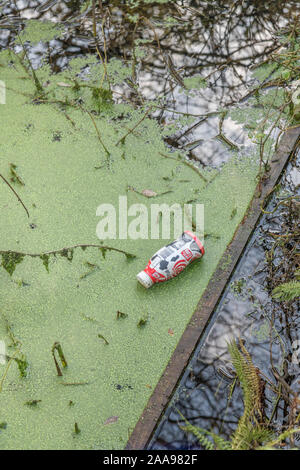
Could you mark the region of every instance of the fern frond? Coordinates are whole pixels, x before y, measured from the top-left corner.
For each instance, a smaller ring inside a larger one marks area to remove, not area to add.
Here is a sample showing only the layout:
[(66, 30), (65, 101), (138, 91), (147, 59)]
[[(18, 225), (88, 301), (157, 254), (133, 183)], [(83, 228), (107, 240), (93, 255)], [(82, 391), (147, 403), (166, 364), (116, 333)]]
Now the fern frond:
[[(228, 450), (232, 449), (230, 441), (224, 439), (218, 435), (212, 432), (196, 426), (192, 425), (182, 414), (178, 409), (177, 411), (187, 425), (179, 427), (187, 433), (191, 433), (196, 436), (200, 444), (207, 450), (222, 450)], [(210, 437), (213, 439), (213, 442), (207, 438)]]
[(274, 289), (272, 293), (273, 298), (277, 300), (284, 301), (289, 301), (295, 299), (296, 297), (300, 297), (300, 281), (291, 281), (282, 284)]
[[(186, 432), (189, 432), (195, 435), (200, 443), (204, 446), (206, 450), (231, 450), (232, 448), (231, 442), (226, 440), (218, 435), (212, 432), (199, 427), (194, 426), (189, 423), (185, 426), (180, 426), (180, 428)], [(213, 442), (207, 438), (210, 437), (213, 439)]]
[(208, 432), (208, 436), (209, 434), (213, 439), (215, 443), (217, 451), (218, 450), (232, 450), (232, 445), (230, 441), (228, 441), (214, 433), (210, 432)]
[(190, 424), (178, 409), (177, 411), (185, 422), (184, 426), (179, 427), (187, 433), (191, 433), (196, 436), (200, 444), (207, 450), (248, 450), (252, 449), (267, 450), (272, 450), (284, 440), (296, 433), (300, 433), (300, 428), (289, 429), (276, 438), (274, 438), (274, 432), (262, 423), (262, 412), (263, 408), (262, 397), (263, 393), (260, 372), (254, 365), (250, 355), (244, 345), (240, 341), (240, 350), (237, 345), (234, 341), (228, 344), (228, 349), (240, 384), (243, 392), (244, 411), (238, 423), (237, 428), (229, 441), (212, 432)]
[(206, 437), (203, 429), (192, 425), (189, 422), (186, 426), (181, 426), (179, 427), (187, 433), (192, 433), (198, 440), (201, 445), (207, 450), (214, 450), (215, 446), (214, 446), (213, 442)]
[(257, 437), (264, 430), (258, 425), (256, 417), (261, 414), (262, 405), (261, 402), (261, 382), (258, 371), (253, 364), (250, 355), (242, 343), (240, 344), (242, 352), (240, 352), (235, 342), (231, 342), (228, 346), (229, 352), (243, 391), (244, 411), (243, 415), (240, 419), (236, 430), (232, 437), (232, 449), (237, 450), (249, 450), (252, 446), (254, 429), (256, 429)]
[(275, 446), (279, 444), (284, 440), (290, 437), (294, 434), (296, 433), (300, 433), (300, 428), (293, 428), (295, 429), (290, 429), (284, 432), (277, 437), (277, 438), (270, 442), (268, 442), (263, 446), (257, 448), (257, 450), (274, 450)]
[(250, 443), (268, 443), (273, 438), (274, 434), (274, 432), (268, 429), (261, 427), (254, 427), (249, 431), (248, 438)]

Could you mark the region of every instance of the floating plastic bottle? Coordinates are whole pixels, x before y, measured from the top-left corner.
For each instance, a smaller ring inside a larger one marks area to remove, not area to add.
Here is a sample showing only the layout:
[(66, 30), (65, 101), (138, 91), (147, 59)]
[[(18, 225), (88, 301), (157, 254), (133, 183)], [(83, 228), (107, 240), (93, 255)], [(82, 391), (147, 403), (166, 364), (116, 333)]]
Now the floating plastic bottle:
[(202, 257), (205, 252), (202, 244), (195, 234), (189, 231), (185, 231), (180, 237), (171, 243), (163, 247), (153, 255), (145, 269), (137, 275), (137, 280), (146, 288), (150, 288), (154, 283), (163, 282), (178, 275), (193, 261)]

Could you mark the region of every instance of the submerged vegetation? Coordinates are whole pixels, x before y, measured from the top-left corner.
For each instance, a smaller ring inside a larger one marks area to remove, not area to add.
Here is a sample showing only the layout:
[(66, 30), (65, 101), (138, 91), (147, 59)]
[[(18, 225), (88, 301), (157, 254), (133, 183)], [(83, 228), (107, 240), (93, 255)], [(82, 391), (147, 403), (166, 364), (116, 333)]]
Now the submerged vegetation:
[(80, 248), (84, 251), (88, 248), (97, 248), (101, 253), (104, 259), (107, 251), (114, 251), (125, 255), (128, 260), (132, 259), (136, 257), (134, 254), (126, 252), (120, 249), (108, 246), (101, 244), (78, 244), (73, 246), (63, 248), (58, 250), (54, 250), (42, 253), (27, 253), (12, 251), (11, 250), (5, 251), (0, 251), (0, 255), (2, 256), (2, 267), (8, 272), (11, 277), (14, 272), (17, 264), (21, 263), (25, 257), (40, 258), (42, 262), (45, 267), (47, 272), (49, 272), (49, 261), (51, 257), (61, 256), (65, 258), (69, 261), (72, 261), (74, 255), (74, 251), (78, 248)]

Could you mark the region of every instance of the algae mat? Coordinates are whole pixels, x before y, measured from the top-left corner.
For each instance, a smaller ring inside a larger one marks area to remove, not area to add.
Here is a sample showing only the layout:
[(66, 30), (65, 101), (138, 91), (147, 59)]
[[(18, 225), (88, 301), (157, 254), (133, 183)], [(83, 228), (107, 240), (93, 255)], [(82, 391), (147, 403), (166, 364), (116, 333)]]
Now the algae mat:
[[(106, 252), (105, 258), (98, 249), (75, 250), (72, 261), (60, 256), (49, 258), (49, 273), (40, 259), (25, 257), (10, 276), (4, 268), (0, 269), (1, 300), (0, 309), (0, 339), (5, 342), (8, 356), (22, 357), (28, 366), (23, 377), (16, 361), (0, 365), (0, 423), (7, 423), (0, 432), (0, 449), (111, 449), (124, 448), (129, 436), (170, 358), (201, 296), (236, 228), (244, 216), (256, 184), (257, 164), (250, 159), (232, 159), (217, 176), (215, 172), (206, 172), (207, 183), (193, 170), (181, 162), (163, 158), (160, 153), (167, 153), (156, 121), (146, 118), (117, 146), (117, 141), (143, 118), (145, 110), (137, 111), (126, 105), (118, 105), (104, 99), (101, 113), (90, 114), (77, 107), (55, 103), (53, 90), (52, 103), (33, 99), (35, 85), (15, 58), (5, 52), (0, 55), (0, 72), (7, 89), (6, 104), (0, 106), (1, 131), (0, 148), (0, 171), (11, 183), (29, 209), (30, 219), (4, 182), (0, 187), (1, 227), (0, 250), (14, 250), (29, 253), (39, 253), (81, 243), (96, 244), (97, 207), (102, 203), (113, 203), (117, 208), (119, 195), (128, 195), (128, 204), (142, 203), (148, 206), (154, 201), (127, 189), (131, 186), (140, 190), (149, 189), (161, 195), (155, 198), (156, 203), (185, 203), (191, 200), (205, 204), (205, 231), (213, 235), (205, 240), (206, 255), (202, 260), (193, 264), (178, 277), (148, 291), (136, 283), (136, 273), (143, 269), (149, 258), (164, 243), (160, 240), (111, 240), (106, 244), (134, 254), (136, 258), (131, 260), (117, 252)], [(51, 351), (54, 342), (60, 343), (68, 363), (62, 377), (58, 377)], [(69, 92), (63, 77), (48, 75), (48, 87), (55, 80), (57, 92)], [(93, 110), (92, 96), (88, 97), (88, 88), (77, 90), (86, 106)], [(148, 313), (148, 322), (142, 327), (138, 327), (139, 320)], [(42, 83), (47, 75), (47, 70), (36, 71)], [(126, 313), (128, 317), (116, 319), (117, 310)], [(96, 131), (95, 124), (109, 153), (105, 151)]]

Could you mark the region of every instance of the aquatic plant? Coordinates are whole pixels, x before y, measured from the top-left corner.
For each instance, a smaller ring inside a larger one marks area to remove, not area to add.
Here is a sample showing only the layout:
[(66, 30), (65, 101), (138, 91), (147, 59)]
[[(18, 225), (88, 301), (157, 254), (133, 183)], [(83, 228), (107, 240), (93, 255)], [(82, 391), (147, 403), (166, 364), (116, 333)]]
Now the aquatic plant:
[(265, 437), (265, 428), (260, 424), (262, 421), (262, 384), (258, 369), (253, 364), (250, 355), (240, 340), (240, 350), (235, 342), (231, 342), (228, 347), (229, 352), (241, 386), (243, 391), (244, 413), (240, 419), (236, 430), (232, 438), (232, 449), (237, 450), (245, 450), (250, 449), (255, 441), (261, 442)]
[(58, 255), (72, 261), (75, 249), (81, 248), (84, 252), (87, 248), (97, 248), (101, 253), (104, 259), (107, 251), (114, 251), (122, 254), (126, 256), (126, 259), (131, 260), (137, 256), (133, 254), (123, 250), (112, 247), (99, 244), (78, 244), (70, 247), (66, 247), (61, 249), (48, 251), (43, 253), (30, 253), (20, 252), (9, 250), (0, 250), (0, 256), (2, 257), (2, 261), (1, 266), (8, 272), (11, 277), (14, 272), (17, 265), (23, 261), (25, 257), (37, 258), (41, 259), (48, 273), (49, 271), (49, 261), (50, 257), (55, 257)]
[(147, 312), (143, 314), (139, 320), (137, 324), (137, 325), (139, 328), (143, 327), (148, 323), (149, 319), (149, 312), (148, 314)]
[(180, 425), (180, 428), (187, 433), (191, 433), (197, 438), (199, 443), (203, 446), (205, 450), (231, 450), (232, 446), (231, 442), (224, 439), (217, 434), (199, 427), (195, 426), (188, 422), (181, 413), (177, 410), (182, 419), (185, 421), (185, 425)]
[(274, 299), (281, 301), (290, 301), (295, 299), (300, 296), (300, 281), (291, 281), (282, 284), (278, 286), (273, 290), (272, 294)]

